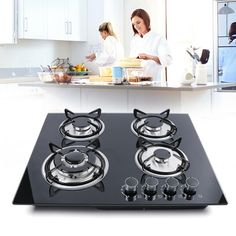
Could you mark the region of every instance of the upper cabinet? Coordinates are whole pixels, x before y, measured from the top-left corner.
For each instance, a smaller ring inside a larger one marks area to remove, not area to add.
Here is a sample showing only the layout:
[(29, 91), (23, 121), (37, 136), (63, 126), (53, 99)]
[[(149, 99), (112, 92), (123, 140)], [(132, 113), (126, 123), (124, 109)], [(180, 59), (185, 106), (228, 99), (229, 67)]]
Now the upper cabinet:
[(67, 0), (67, 10), (68, 30), (68, 39), (74, 41), (78, 41), (76, 40), (82, 41), (86, 41), (87, 39), (87, 11), (88, 13), (87, 6), (87, 0), (76, 0), (78, 1), (71, 0)]
[(64, 40), (75, 41), (87, 41), (87, 0), (49, 0), (48, 3), (48, 39)]
[(62, 40), (71, 41), (87, 41), (87, 0), (39, 0), (33, 3), (29, 0), (20, 0), (19, 8), (19, 20), (18, 18), (19, 26), (18, 24), (19, 31), (18, 36), (19, 38), (38, 39)]
[(0, 32), (1, 30), (0, 39), (0, 44), (9, 44), (16, 43), (16, 1), (14, 0), (10, 0), (6, 1), (0, 0), (1, 7), (0, 8)]
[(49, 0), (48, 3), (47, 12), (48, 10), (48, 20), (47, 24), (48, 28), (48, 39), (55, 40), (66, 40), (69, 31), (68, 30), (68, 23), (66, 17), (66, 8), (68, 0)]
[(19, 0), (18, 3), (18, 38), (33, 39), (46, 39), (47, 37), (47, 0), (38, 0), (33, 2), (33, 4), (31, 0)]

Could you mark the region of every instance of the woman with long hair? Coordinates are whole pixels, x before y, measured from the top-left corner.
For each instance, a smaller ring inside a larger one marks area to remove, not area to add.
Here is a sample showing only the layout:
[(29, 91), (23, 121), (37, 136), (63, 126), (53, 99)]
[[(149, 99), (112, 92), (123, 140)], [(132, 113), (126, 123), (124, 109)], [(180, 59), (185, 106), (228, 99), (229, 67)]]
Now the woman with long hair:
[(124, 56), (124, 52), (123, 47), (117, 38), (117, 37), (113, 30), (112, 24), (109, 22), (105, 22), (100, 25), (98, 29), (103, 40), (103, 47), (101, 52), (99, 53), (93, 53), (85, 57), (90, 61), (94, 61), (97, 65), (104, 66), (110, 66), (114, 64)]

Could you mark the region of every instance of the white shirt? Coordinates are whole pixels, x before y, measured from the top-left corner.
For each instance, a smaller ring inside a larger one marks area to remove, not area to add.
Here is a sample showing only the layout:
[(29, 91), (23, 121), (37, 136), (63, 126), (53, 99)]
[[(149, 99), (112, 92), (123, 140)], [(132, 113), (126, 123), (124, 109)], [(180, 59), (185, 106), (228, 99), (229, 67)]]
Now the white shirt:
[(103, 47), (101, 53), (96, 53), (96, 56), (95, 63), (99, 65), (100, 66), (111, 66), (115, 64), (116, 62), (124, 57), (124, 50), (122, 44), (113, 36), (107, 36), (103, 42)]
[(132, 38), (131, 44), (130, 57), (134, 57), (136, 58), (140, 53), (144, 53), (159, 57), (161, 64), (161, 65), (152, 60), (143, 60), (141, 65), (145, 68), (144, 69), (145, 76), (151, 76), (154, 80), (158, 80), (160, 79), (160, 75), (163, 68), (171, 64), (172, 60), (169, 49), (168, 44), (165, 38), (158, 34), (150, 31), (147, 33), (142, 37), (141, 37), (137, 34)]

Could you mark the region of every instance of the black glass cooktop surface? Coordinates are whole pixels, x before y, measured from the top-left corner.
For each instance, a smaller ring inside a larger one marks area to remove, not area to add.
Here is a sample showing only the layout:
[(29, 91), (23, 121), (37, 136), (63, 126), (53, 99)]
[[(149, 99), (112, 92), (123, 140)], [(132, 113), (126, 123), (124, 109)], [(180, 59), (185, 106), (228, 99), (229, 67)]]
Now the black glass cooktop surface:
[[(85, 142), (65, 139), (59, 131), (59, 126), (65, 119), (65, 114), (51, 113), (47, 116), (30, 158), (24, 174), (12, 204), (23, 204), (41, 206), (66, 206), (89, 207), (112, 209), (127, 209), (184, 208), (203, 208), (209, 205), (222, 205), (227, 204), (226, 200), (198, 136), (188, 114), (170, 114), (168, 119), (176, 125), (177, 130), (169, 140), (154, 141), (140, 140), (131, 129), (131, 124), (134, 119), (134, 115), (129, 113), (102, 113), (100, 118), (105, 125), (104, 131), (95, 141), (91, 140)], [(170, 144), (174, 146), (172, 151), (165, 147)], [(57, 161), (51, 159), (56, 155)], [(141, 166), (140, 162), (144, 162), (144, 167)], [(154, 167), (154, 172), (149, 170)], [(179, 147), (175, 148), (177, 142)], [(56, 166), (59, 170), (55, 171)], [(72, 151), (71, 147), (75, 147)], [(45, 177), (48, 173), (49, 177)]]

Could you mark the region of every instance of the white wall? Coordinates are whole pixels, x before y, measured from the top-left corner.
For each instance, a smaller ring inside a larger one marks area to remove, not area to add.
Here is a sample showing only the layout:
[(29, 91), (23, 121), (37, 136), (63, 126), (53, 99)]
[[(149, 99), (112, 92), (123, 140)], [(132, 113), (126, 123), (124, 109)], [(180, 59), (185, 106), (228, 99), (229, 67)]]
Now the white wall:
[(210, 50), (210, 58), (207, 64), (208, 70), (208, 74), (212, 76), (213, 70), (213, 5), (213, 1), (211, 0), (167, 0), (168, 5), (167, 6), (167, 31), (168, 41), (170, 45), (172, 53), (173, 59), (173, 63), (169, 69), (168, 68), (169, 81), (180, 81), (183, 75), (183, 70), (192, 66), (192, 59), (188, 55), (185, 50), (191, 45), (199, 48), (198, 54), (201, 54), (201, 50), (205, 48)]
[(60, 41), (35, 40), (34, 40), (18, 40), (18, 44), (6, 45), (0, 45), (0, 68), (9, 68), (32, 67), (39, 67), (40, 64), (45, 65), (50, 64), (55, 58), (60, 57), (64, 58), (68, 56), (70, 49), (70, 45), (68, 42)]
[(124, 43), (124, 21), (124, 0), (104, 0), (104, 21), (108, 21), (111, 22), (115, 33), (116, 33), (121, 42)]

